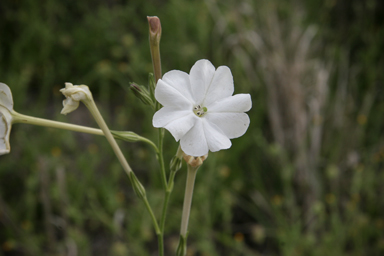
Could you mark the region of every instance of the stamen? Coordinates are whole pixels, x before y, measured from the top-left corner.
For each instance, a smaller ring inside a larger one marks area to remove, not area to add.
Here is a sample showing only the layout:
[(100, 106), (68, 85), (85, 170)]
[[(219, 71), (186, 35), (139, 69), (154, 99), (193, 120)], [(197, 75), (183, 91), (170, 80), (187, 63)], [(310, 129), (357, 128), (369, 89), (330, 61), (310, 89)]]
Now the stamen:
[(193, 108), (193, 112), (199, 117), (200, 117), (204, 116), (207, 111), (207, 108), (205, 107), (200, 106), (202, 105), (198, 105), (194, 107)]

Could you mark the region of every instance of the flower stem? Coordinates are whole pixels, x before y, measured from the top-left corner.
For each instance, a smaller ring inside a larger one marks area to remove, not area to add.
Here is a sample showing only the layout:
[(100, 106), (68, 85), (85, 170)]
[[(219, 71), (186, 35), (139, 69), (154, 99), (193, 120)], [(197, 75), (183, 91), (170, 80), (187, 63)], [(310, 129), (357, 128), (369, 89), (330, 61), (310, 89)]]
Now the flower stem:
[(163, 204), (162, 214), (160, 222), (160, 231), (158, 234), (159, 256), (160, 254), (160, 256), (164, 255), (164, 241), (163, 243), (164, 237), (165, 223), (168, 206), (170, 195), (173, 189), (173, 186), (174, 182), (173, 182), (175, 175), (177, 171), (171, 171), (166, 189), (165, 190), (165, 196)]
[(164, 190), (165, 189), (167, 189), (168, 184), (167, 184), (165, 167), (164, 163), (163, 150), (164, 130), (164, 129), (160, 128), (162, 129), (158, 129), (158, 139), (159, 143), (157, 149), (158, 147), (158, 160), (160, 165), (161, 173), (161, 178)]
[(143, 200), (146, 207), (150, 215), (153, 222), (155, 231), (157, 235), (161, 234), (162, 235), (163, 231), (162, 233), (158, 225), (156, 218), (150, 205), (146, 197)]
[(183, 150), (182, 152), (180, 145), (174, 157), (175, 158), (172, 158), (170, 165), (170, 174), (165, 192), (162, 214), (161, 220), (160, 223), (160, 229), (164, 231), (166, 215), (167, 211), (168, 204), (171, 192), (173, 191), (174, 183), (174, 178), (178, 170), (180, 170), (182, 166), (182, 160)]
[(180, 235), (185, 237), (187, 235), (188, 225), (193, 194), (195, 180), (197, 171), (199, 167), (199, 166), (195, 167), (188, 165), (187, 179), (186, 184), (184, 200), (182, 218), (181, 226)]
[(165, 197), (163, 205), (162, 214), (162, 216), (160, 222), (160, 228), (163, 232), (164, 231), (166, 216), (168, 204), (170, 196), (171, 193), (173, 189), (174, 179), (176, 172), (172, 171), (171, 171), (168, 182), (168, 185), (165, 191)]
[(159, 256), (163, 256), (164, 254), (164, 230), (165, 220), (168, 204), (170, 192), (168, 192), (168, 184), (166, 178), (166, 174), (163, 155), (163, 145), (164, 133), (163, 129), (158, 129), (159, 141), (158, 147), (158, 152), (157, 154), (160, 167), (162, 184), (165, 191), (165, 198), (163, 203), (162, 218), (161, 216), (160, 227), (160, 231), (161, 232), (157, 233), (158, 238)]

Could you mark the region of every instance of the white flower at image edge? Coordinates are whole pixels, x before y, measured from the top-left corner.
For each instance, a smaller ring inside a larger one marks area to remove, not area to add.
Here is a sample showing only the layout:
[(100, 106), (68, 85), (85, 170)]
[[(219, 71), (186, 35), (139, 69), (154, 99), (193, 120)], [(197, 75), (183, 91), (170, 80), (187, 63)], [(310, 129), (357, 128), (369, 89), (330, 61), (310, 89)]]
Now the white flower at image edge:
[(77, 109), (81, 100), (90, 99), (92, 98), (92, 95), (87, 85), (74, 85), (71, 83), (66, 82), (68, 83), (65, 83), (65, 88), (64, 88), (60, 90), (66, 98), (63, 102), (63, 108), (61, 112), (61, 114), (65, 115)]
[(2, 83), (0, 83), (0, 155), (6, 154), (10, 152), (10, 145), (9, 140), (12, 124), (12, 117), (11, 113), (13, 110), (13, 103), (12, 94), (9, 88), (6, 84)]
[(232, 74), (229, 68), (225, 66), (221, 66), (216, 69), (209, 60), (198, 60), (191, 69), (189, 74), (177, 70), (173, 70), (164, 74), (163, 78), (158, 81), (155, 91), (155, 96), (158, 102), (164, 106), (156, 112), (153, 118), (153, 125), (158, 128), (162, 127), (168, 130), (176, 140), (180, 142), (181, 149), (188, 155), (197, 157), (205, 155), (210, 151), (214, 152), (232, 147), (230, 139), (242, 136), (246, 131), (251, 121), (245, 112), (251, 109), (252, 105), (250, 94), (239, 94), (232, 96), (234, 91), (234, 86)]

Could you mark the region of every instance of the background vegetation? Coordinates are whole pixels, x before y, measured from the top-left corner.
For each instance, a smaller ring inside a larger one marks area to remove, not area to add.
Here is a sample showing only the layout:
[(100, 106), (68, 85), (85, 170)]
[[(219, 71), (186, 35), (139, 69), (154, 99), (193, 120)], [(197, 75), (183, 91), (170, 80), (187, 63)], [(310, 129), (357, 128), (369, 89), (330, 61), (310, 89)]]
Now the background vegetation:
[[(90, 126), (96, 125), (84, 107), (67, 116), (60, 115), (62, 96), (59, 92), (66, 82), (89, 85), (110, 127), (116, 130), (131, 130), (156, 141), (156, 131), (151, 125), (152, 112), (127, 89), (130, 80), (145, 85), (151, 68), (146, 15), (160, 16), (163, 29), (161, 47), (163, 72), (175, 69), (188, 71), (197, 59), (210, 59), (215, 66), (226, 65), (232, 69), (235, 82), (235, 92), (252, 94), (251, 126), (244, 137), (233, 140), (232, 149), (211, 154), (198, 174), (190, 222), (189, 255), (372, 255), (384, 255), (384, 92), (383, 88), (384, 3), (379, 0), (319, 0), (295, 1), (229, 0), (107, 1), (3, 0), (0, 5), (0, 81), (9, 85), (13, 93), (16, 111), (24, 114)], [(11, 136), (12, 153), (0, 157), (0, 255), (156, 255), (157, 241), (149, 217), (140, 201), (136, 199), (128, 180), (104, 138), (88, 135), (25, 125), (14, 125)], [(131, 165), (147, 189), (149, 199), (159, 214), (162, 197), (158, 166), (151, 148), (142, 144), (120, 143)], [(177, 243), (185, 179), (185, 169), (178, 173), (167, 220), (166, 249), (171, 256)], [(166, 139), (166, 162), (176, 153), (177, 145), (168, 133)]]

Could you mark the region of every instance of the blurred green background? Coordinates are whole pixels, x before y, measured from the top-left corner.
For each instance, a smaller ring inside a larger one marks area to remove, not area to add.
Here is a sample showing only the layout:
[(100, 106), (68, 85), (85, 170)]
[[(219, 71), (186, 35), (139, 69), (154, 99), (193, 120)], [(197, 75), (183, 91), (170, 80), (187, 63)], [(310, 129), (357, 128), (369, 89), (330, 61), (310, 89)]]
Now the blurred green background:
[[(67, 116), (60, 115), (63, 97), (59, 92), (66, 82), (86, 84), (91, 88), (100, 109), (111, 129), (133, 131), (156, 141), (156, 131), (151, 124), (152, 112), (128, 90), (129, 81), (146, 85), (148, 73), (152, 72), (146, 15), (155, 15), (161, 19), (163, 31), (161, 45), (163, 72), (175, 69), (186, 71), (199, 59), (209, 59), (215, 66), (226, 65), (231, 68), (235, 83), (235, 93), (251, 93), (253, 106), (249, 113), (251, 124), (244, 137), (232, 140), (233, 146), (228, 150), (212, 153), (198, 173), (191, 214), (188, 255), (329, 255), (384, 255), (384, 53), (384, 3), (379, 0), (306, 0), (298, 1), (227, 0), (168, 0), (157, 1), (81, 0), (1, 0), (0, 5), (0, 81), (9, 85), (13, 93), (15, 110), (23, 114), (95, 127), (95, 123), (83, 106)], [(128, 180), (104, 137), (18, 124), (13, 126), (11, 137), (11, 154), (0, 156), (0, 255), (141, 255), (156, 255), (157, 243), (150, 219), (142, 203), (134, 195)], [(147, 189), (148, 197), (159, 217), (163, 198), (158, 165), (152, 149), (144, 144), (119, 142), (134, 171)], [(165, 242), (167, 255), (173, 255), (177, 244), (186, 172), (184, 167), (177, 175), (166, 224)], [(166, 133), (166, 164), (178, 148), (172, 136)]]

